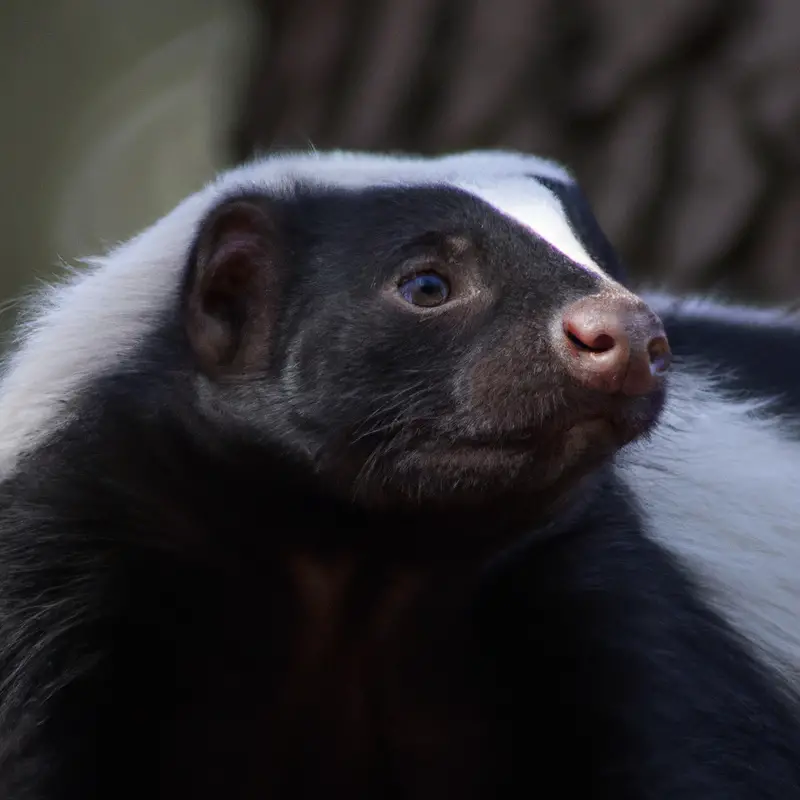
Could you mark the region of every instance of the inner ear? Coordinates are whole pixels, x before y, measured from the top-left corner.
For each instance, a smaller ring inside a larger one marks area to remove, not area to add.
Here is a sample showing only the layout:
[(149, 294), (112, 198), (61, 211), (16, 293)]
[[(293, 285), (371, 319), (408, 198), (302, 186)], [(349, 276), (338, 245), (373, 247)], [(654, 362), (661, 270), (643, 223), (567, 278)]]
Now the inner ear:
[(203, 368), (213, 375), (242, 373), (263, 366), (268, 358), (277, 303), (279, 243), (275, 214), (267, 199), (238, 199), (225, 202), (212, 212), (202, 225), (193, 250), (185, 296), (185, 323), (189, 341)]

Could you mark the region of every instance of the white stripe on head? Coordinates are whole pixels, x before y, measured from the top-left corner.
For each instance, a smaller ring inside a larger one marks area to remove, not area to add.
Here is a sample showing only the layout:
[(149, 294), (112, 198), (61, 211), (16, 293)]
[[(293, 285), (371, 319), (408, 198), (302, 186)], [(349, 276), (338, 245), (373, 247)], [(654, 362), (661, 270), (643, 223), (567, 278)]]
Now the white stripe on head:
[(458, 183), (459, 187), (475, 195), (503, 214), (539, 236), (574, 262), (589, 271), (607, 280), (612, 280), (594, 260), (574, 232), (561, 202), (548, 188), (534, 179), (507, 178), (493, 184)]
[(485, 173), (491, 176), (516, 178), (533, 175), (567, 184), (573, 183), (574, 179), (570, 172), (560, 163), (532, 155), (500, 150), (474, 151), (442, 157), (436, 161), (446, 168), (456, 167), (462, 174), (478, 177)]
[[(583, 268), (608, 280), (612, 280), (591, 256), (572, 228), (561, 200), (544, 185), (536, 180), (536, 176), (568, 184), (575, 183), (567, 169), (556, 162), (532, 156), (505, 151), (473, 151), (430, 159), (401, 156), (388, 158), (373, 154), (340, 152), (274, 157), (262, 163), (264, 178), (274, 185), (277, 179), (299, 178), (314, 183), (328, 183), (339, 187), (362, 188), (370, 186), (405, 186), (441, 184), (458, 188), (482, 200), (499, 212), (536, 234)], [(241, 174), (258, 185), (261, 178), (258, 164), (231, 173), (223, 179), (238, 182)]]

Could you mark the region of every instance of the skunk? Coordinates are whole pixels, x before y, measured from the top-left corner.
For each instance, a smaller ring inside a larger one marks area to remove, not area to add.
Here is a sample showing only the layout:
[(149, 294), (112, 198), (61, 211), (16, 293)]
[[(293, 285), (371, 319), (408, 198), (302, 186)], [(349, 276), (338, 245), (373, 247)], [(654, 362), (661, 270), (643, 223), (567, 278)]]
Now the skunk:
[(228, 171), (146, 230), (34, 298), (0, 378), (0, 796), (21, 800), (192, 798), (509, 798), (552, 792), (618, 800), (800, 798), (800, 593), (800, 446), (794, 427), (799, 394), (790, 365), (799, 339), (791, 317), (634, 291), (572, 173), (556, 162), (512, 152), (486, 151), (431, 157), (340, 152), (279, 154)]

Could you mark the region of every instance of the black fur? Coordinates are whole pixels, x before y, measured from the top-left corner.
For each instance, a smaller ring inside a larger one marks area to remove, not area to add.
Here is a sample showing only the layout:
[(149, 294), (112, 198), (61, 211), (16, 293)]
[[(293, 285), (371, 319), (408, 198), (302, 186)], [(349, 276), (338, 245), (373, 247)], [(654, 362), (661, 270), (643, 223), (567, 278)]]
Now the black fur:
[[(682, 568), (648, 538), (635, 504), (618, 483), (609, 460), (622, 443), (646, 433), (658, 417), (661, 395), (631, 400), (595, 395), (571, 383), (551, 351), (552, 321), (567, 302), (600, 291), (599, 279), (467, 195), (447, 189), (322, 192), (300, 189), (281, 198), (230, 197), (206, 221), (188, 263), (182, 305), (118, 370), (94, 383), (75, 419), (27, 458), (0, 490), (0, 796), (23, 800), (182, 798), (510, 798), (549, 793), (621, 800), (800, 798), (800, 731), (794, 697), (756, 664), (726, 625), (702, 604)], [(403, 306), (393, 293), (399, 279), (424, 268), (446, 273), (455, 293), (454, 306), (428, 313)]]

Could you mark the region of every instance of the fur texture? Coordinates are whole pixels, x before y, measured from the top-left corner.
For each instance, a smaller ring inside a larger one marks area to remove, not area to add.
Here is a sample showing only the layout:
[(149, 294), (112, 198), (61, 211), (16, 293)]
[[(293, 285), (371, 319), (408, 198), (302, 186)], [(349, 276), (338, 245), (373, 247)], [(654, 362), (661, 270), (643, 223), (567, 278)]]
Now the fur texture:
[[(571, 175), (555, 163), (511, 153), (470, 153), (435, 159), (337, 153), (275, 157), (229, 172), (147, 230), (35, 302), (0, 383), (0, 786), (19, 800), (154, 796), (313, 796), (333, 785), (352, 796), (510, 796), (537, 790), (545, 777), (578, 794), (612, 798), (787, 798), (800, 796), (800, 729), (794, 699), (780, 680), (800, 681), (799, 536), (800, 443), (775, 396), (798, 397), (790, 370), (759, 371), (776, 343), (797, 344), (792, 320), (650, 296), (672, 336), (687, 332), (658, 426), (656, 398), (614, 410), (631, 439), (609, 467), (605, 457), (626, 442), (591, 442), (593, 429), (562, 439), (574, 418), (608, 402), (573, 387), (549, 354), (550, 316), (586, 294), (625, 299), (624, 273)], [(450, 328), (423, 316), (413, 328), (392, 304), (371, 308), (370, 291), (408, 259), (446, 265), (467, 309), (481, 291), (489, 299)], [(325, 700), (307, 709), (268, 646), (295, 653), (302, 668), (337, 623), (325, 609), (345, 607), (349, 591), (382, 620), (375, 628), (349, 615), (347, 645), (337, 645), (310, 684)], [(341, 719), (364, 700), (359, 668), (381, 688), (399, 682), (381, 708), (394, 722)], [(734, 335), (754, 327), (778, 338), (758, 338), (748, 359), (733, 353), (719, 375), (707, 370)], [(461, 538), (464, 531), (495, 529), (500, 543), (522, 520), (530, 534), (498, 553)], [(491, 562), (468, 635), (452, 609), (467, 602), (480, 560)], [(526, 769), (531, 718), (548, 734), (535, 774)], [(414, 413), (413, 428), (362, 457), (362, 447)], [(509, 450), (436, 450), (469, 434), (473, 443), (507, 442)], [(404, 247), (431, 223), (442, 235), (409, 256)], [(266, 719), (257, 712), (275, 701), (264, 686), (276, 687), (289, 705)], [(307, 627), (308, 643), (283, 627), (296, 613)], [(187, 369), (193, 357), (217, 370), (212, 378)], [(125, 732), (141, 743), (136, 758), (118, 744)], [(448, 695), (444, 708), (419, 700), (428, 690)], [(298, 286), (281, 253), (304, 265)], [(578, 764), (565, 775), (554, 764), (566, 752)], [(289, 617), (263, 617), (273, 600)], [(286, 574), (271, 566), (277, 553), (289, 560)], [(284, 766), (266, 757), (286, 744)], [(697, 319), (706, 326), (701, 342), (690, 332)], [(440, 735), (422, 746), (418, 727)], [(383, 765), (376, 776), (363, 774), (364, 763)], [(188, 316), (190, 348), (178, 320)], [(440, 560), (457, 550), (458, 566)], [(231, 368), (247, 380), (225, 380)]]
[(183, 263), (201, 219), (221, 197), (237, 190), (257, 189), (276, 192), (298, 180), (344, 188), (441, 184), (465, 188), (532, 229), (588, 269), (602, 273), (571, 230), (558, 200), (544, 186), (525, 178), (525, 174), (540, 175), (556, 182), (573, 182), (568, 172), (560, 165), (539, 158), (501, 152), (449, 156), (434, 160), (343, 152), (276, 156), (226, 173), (135, 238), (103, 257), (85, 259), (92, 276), (90, 281), (82, 270), (74, 279), (35, 298), (21, 330), (20, 346), (6, 366), (2, 392), (0, 422), (0, 475), (9, 473), (18, 455), (34, 446), (55, 427), (69, 418), (70, 401), (89, 380), (112, 367), (146, 338), (161, 315), (175, 304)]

